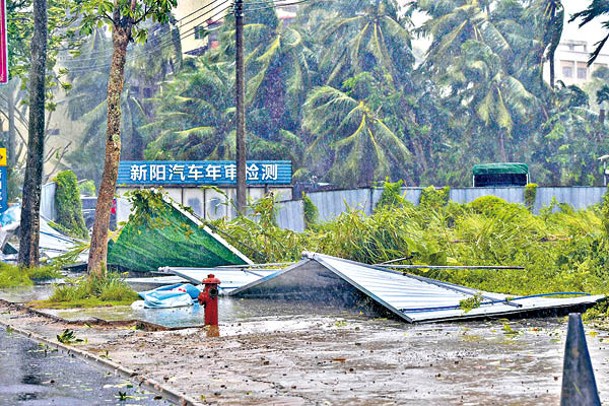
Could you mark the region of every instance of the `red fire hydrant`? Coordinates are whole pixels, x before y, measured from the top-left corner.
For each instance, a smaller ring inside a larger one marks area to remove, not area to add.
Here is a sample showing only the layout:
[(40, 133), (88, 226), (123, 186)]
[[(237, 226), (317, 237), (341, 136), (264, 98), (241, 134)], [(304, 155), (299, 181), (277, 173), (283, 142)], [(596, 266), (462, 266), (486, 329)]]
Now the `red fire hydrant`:
[(209, 274), (207, 278), (201, 282), (205, 285), (203, 291), (199, 294), (198, 299), (199, 304), (203, 305), (205, 309), (204, 317), (205, 321), (205, 325), (218, 326), (218, 285), (222, 282), (212, 274)]

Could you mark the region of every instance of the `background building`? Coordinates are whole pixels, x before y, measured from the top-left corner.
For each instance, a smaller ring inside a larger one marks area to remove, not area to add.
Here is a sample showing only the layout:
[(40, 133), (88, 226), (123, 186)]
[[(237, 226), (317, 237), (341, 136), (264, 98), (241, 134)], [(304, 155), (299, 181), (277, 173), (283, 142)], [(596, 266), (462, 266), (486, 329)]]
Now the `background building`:
[[(581, 19), (570, 23), (568, 22), (573, 14), (584, 9), (588, 2), (567, 0), (562, 2), (565, 9), (565, 22), (560, 44), (555, 53), (555, 75), (557, 81), (561, 81), (566, 85), (583, 85), (591, 80), (593, 72), (600, 67), (609, 67), (609, 46), (605, 47), (592, 65), (588, 67), (587, 62), (591, 53), (595, 48), (595, 44), (602, 39), (607, 32), (602, 26), (600, 21), (594, 20), (582, 27), (578, 27)], [(549, 82), (549, 65), (547, 62), (544, 72), (544, 76)]]

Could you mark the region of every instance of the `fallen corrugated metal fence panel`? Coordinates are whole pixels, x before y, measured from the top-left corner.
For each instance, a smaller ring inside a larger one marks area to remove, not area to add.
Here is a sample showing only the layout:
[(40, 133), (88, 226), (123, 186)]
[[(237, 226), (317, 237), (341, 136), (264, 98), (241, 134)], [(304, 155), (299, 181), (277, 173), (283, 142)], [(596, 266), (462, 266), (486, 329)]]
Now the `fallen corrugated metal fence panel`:
[(160, 273), (178, 276), (194, 284), (201, 284), (202, 280), (206, 278), (211, 273), (220, 280), (221, 284), (218, 286), (220, 294), (225, 294), (237, 288), (278, 272), (278, 270), (258, 269), (247, 269), (236, 267), (196, 268), (179, 267), (163, 267), (158, 269)]
[[(551, 295), (543, 295), (512, 297), (503, 294), (480, 292), (473, 289), (418, 276), (410, 275), (376, 266), (368, 265), (316, 253), (306, 253), (301, 261), (285, 269), (255, 280), (230, 292), (231, 296), (246, 298), (262, 298), (288, 300), (306, 300), (314, 302), (332, 302), (348, 308), (367, 307), (380, 314), (392, 314), (408, 322), (426, 322), (504, 316), (522, 313), (529, 313), (554, 310), (564, 308), (584, 308), (593, 304), (602, 299), (604, 295), (590, 296), (579, 292), (577, 297), (562, 298), (551, 298)], [(468, 299), (476, 300), (479, 306), (467, 311), (462, 308), (463, 301)], [(564, 297), (572, 293), (560, 292)]]

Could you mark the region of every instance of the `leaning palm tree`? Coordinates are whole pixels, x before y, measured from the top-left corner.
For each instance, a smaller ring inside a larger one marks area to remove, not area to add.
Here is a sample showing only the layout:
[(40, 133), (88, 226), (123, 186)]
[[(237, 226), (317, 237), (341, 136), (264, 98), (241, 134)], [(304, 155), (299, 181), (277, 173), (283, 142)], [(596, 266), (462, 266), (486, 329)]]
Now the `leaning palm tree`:
[(227, 63), (210, 63), (205, 57), (194, 62), (194, 67), (185, 69), (162, 86), (162, 90), (151, 100), (156, 112), (154, 120), (142, 127), (148, 141), (145, 153), (146, 159), (159, 160), (183, 160), (226, 159), (234, 155), (234, 137), (230, 136), (234, 128), (233, 77), (231, 66)]
[[(594, 20), (600, 19), (602, 17), (609, 17), (609, 2), (598, 0), (594, 0), (589, 3), (587, 8), (572, 15), (569, 23), (581, 18), (579, 28)], [(590, 55), (588, 62), (589, 65), (595, 61), (604, 46), (609, 39), (609, 33), (596, 43), (596, 47)], [(602, 25), (606, 28), (609, 23), (609, 21), (604, 21)]]
[[(403, 167), (411, 160), (411, 154), (403, 142), (384, 122), (365, 100), (359, 100), (342, 91), (329, 86), (322, 86), (313, 90), (305, 102), (303, 127), (315, 136), (306, 154), (311, 158), (310, 167), (323, 178), (340, 185), (370, 186), (374, 180), (381, 180), (394, 174), (393, 168)], [(320, 175), (327, 170), (327, 177)]]
[(564, 9), (561, 0), (534, 0), (527, 10), (527, 14), (533, 19), (535, 30), (539, 39), (540, 49), (543, 53), (543, 57), (539, 59), (541, 64), (548, 60), (549, 64), (550, 87), (553, 88), (555, 84), (555, 53), (560, 41), (563, 29), (564, 17)]
[(420, 34), (432, 36), (432, 42), (425, 63), (429, 69), (436, 72), (446, 68), (446, 63), (460, 54), (462, 44), (469, 40), (473, 40), (485, 43), (493, 49), (499, 55), (510, 57), (512, 50), (508, 40), (495, 24), (495, 21), (491, 19), (491, 0), (421, 0), (416, 3), (420, 10), (428, 14), (431, 18), (424, 23), (420, 30)]
[(365, 1), (359, 0), (351, 2), (338, 2), (334, 5), (335, 17), (328, 19), (321, 29), (322, 50), (320, 57), (320, 69), (326, 83), (330, 85), (341, 85), (343, 81), (355, 74), (376, 69), (380, 71), (397, 86), (407, 84), (414, 61), (411, 43), (412, 36), (408, 28), (410, 21), (408, 15), (400, 16), (398, 2), (393, 0), (383, 0)]
[(496, 130), (499, 135), (499, 158), (505, 162), (509, 159), (505, 142), (511, 135), (516, 118), (526, 119), (528, 111), (535, 105), (536, 99), (519, 80), (504, 70), (501, 58), (488, 46), (477, 41), (469, 40), (462, 47), (462, 54), (457, 60), (455, 72), (450, 79), (454, 87), (460, 89), (457, 96), (463, 105), (472, 109), (485, 126)]

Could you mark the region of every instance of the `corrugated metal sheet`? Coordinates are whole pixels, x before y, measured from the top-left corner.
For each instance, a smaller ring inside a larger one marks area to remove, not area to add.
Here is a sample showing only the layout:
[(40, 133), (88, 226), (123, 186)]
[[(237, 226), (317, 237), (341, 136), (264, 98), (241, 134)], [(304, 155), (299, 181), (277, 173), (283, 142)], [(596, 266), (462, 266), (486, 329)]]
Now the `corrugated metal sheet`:
[(277, 223), (279, 227), (297, 232), (303, 232), (305, 228), (304, 219), (304, 215), (303, 200), (298, 200), (296, 201), (288, 201), (279, 203), (279, 208), (277, 216)]
[[(420, 277), (320, 254), (307, 254), (305, 259), (291, 267), (236, 289), (230, 294), (238, 297), (273, 298), (287, 299), (342, 300), (354, 303), (361, 302), (361, 298), (355, 298), (356, 293), (367, 298), (391, 313), (408, 322), (424, 322), (497, 316), (590, 305), (605, 297), (603, 295), (553, 299), (542, 297), (513, 297), (508, 299), (506, 295), (485, 292), (481, 293), (469, 288)], [(477, 294), (482, 294), (480, 306), (467, 312), (461, 309), (460, 302)]]
[(543, 207), (549, 206), (554, 198), (559, 203), (564, 203), (568, 204), (576, 209), (583, 209), (601, 202), (606, 189), (602, 187), (545, 187), (541, 188), (538, 188), (536, 197), (535, 208), (537, 213)]
[(273, 274), (278, 270), (254, 269), (254, 270), (234, 268), (199, 268), (177, 267), (163, 267), (158, 271), (181, 277), (194, 284), (199, 284), (210, 274), (214, 274), (221, 282), (219, 289), (220, 293), (227, 293), (227, 292)]
[(319, 211), (319, 220), (323, 222), (331, 220), (347, 210), (347, 207), (363, 211), (369, 215), (372, 209), (371, 202), (371, 189), (354, 189), (356, 190), (332, 191), (310, 193), (309, 196)]
[(41, 193), (40, 210), (40, 214), (48, 219), (52, 221), (56, 221), (55, 195), (56, 189), (56, 183), (49, 183), (42, 186)]
[(455, 189), (451, 189), (449, 193), (450, 200), (460, 203), (468, 203), (480, 197), (489, 195), (496, 196), (510, 202), (524, 204), (524, 188), (520, 187), (505, 187), (503, 188), (477, 188)]

